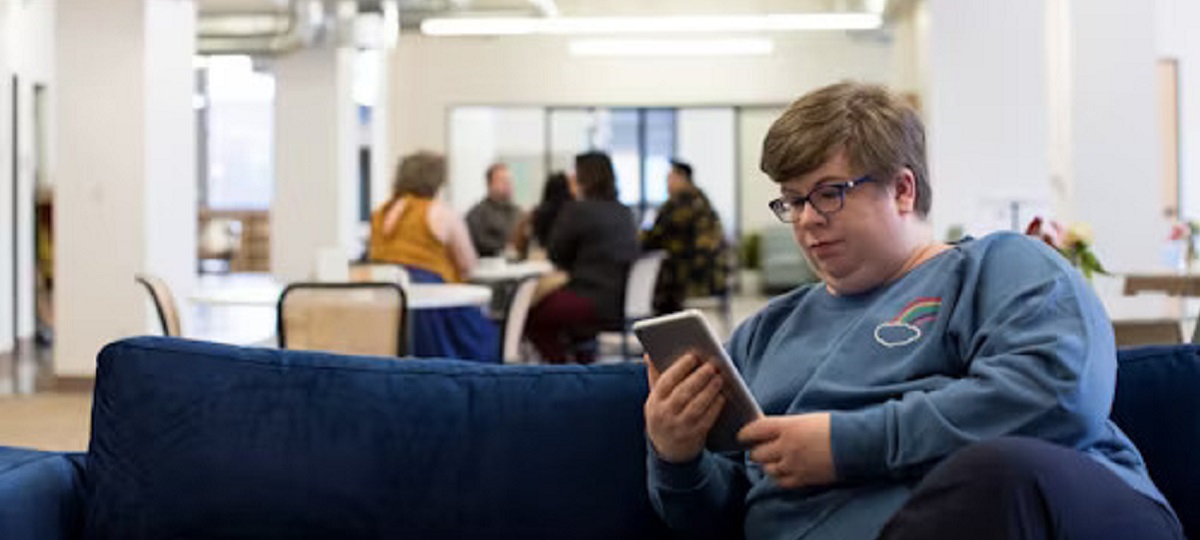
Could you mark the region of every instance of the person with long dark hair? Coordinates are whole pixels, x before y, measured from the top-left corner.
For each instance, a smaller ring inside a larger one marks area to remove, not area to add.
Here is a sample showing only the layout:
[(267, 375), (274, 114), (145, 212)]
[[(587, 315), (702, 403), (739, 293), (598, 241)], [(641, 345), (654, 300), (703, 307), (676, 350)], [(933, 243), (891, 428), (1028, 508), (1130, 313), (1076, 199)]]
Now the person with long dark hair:
[(527, 324), (527, 335), (545, 361), (552, 363), (591, 363), (594, 353), (577, 345), (594, 339), (599, 329), (619, 325), (623, 316), (624, 296), (627, 272), (639, 251), (633, 215), (617, 198), (615, 176), (610, 158), (602, 152), (588, 152), (577, 156), (570, 184), (578, 200), (565, 203), (550, 227), (547, 243), (548, 257), (555, 265), (570, 275), (565, 286), (548, 294), (531, 310)]
[(551, 173), (543, 187), (541, 200), (533, 210), (527, 214), (517, 226), (514, 232), (513, 244), (519, 254), (523, 259), (529, 257), (531, 250), (538, 248), (544, 250), (548, 244), (551, 228), (563, 205), (574, 199), (569, 184), (567, 176), (563, 171)]

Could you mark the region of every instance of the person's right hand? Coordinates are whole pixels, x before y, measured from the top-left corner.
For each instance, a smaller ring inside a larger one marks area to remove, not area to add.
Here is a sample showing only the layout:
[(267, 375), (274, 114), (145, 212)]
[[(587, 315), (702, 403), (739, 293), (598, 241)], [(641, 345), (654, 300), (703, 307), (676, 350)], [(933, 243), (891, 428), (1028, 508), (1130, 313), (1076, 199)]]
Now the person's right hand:
[(716, 420), (726, 400), (720, 391), (722, 380), (714, 366), (707, 362), (702, 362), (693, 354), (686, 354), (660, 375), (651, 362), (646, 361), (650, 392), (644, 406), (647, 435), (656, 453), (665, 461), (675, 463), (687, 462), (697, 457), (703, 449), (706, 437)]

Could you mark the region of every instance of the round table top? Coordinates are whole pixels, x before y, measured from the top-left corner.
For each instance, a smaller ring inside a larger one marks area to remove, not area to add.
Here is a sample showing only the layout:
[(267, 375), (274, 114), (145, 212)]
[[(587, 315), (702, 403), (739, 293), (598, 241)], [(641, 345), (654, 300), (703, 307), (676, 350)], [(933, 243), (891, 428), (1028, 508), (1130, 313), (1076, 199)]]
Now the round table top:
[(502, 262), (477, 265), (470, 275), (469, 280), (476, 283), (492, 283), (518, 280), (547, 273), (554, 269), (553, 264), (548, 261), (524, 261), (513, 263), (509, 263), (501, 261)]
[[(493, 291), (487, 286), (466, 284), (436, 284), (410, 284), (404, 287), (406, 294), (408, 309), (435, 309), (489, 305)], [(188, 298), (192, 303), (221, 306), (242, 306), (275, 307), (284, 286), (274, 281), (264, 281), (259, 283), (249, 284), (240, 284), (227, 287), (202, 287)]]

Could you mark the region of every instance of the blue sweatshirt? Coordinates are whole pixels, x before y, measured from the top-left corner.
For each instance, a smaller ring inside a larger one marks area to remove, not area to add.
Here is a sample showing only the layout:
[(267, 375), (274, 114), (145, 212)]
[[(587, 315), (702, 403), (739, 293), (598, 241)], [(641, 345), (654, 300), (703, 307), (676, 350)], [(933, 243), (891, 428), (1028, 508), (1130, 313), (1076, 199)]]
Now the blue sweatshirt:
[(952, 452), (976, 441), (1007, 435), (1030, 436), (1078, 449), (1115, 473), (1136, 490), (1166, 506), (1132, 443), (1108, 418), (1115, 388), (1116, 356), (1111, 324), (1090, 286), (1059, 255), (1040, 242), (1021, 235), (1000, 233), (962, 243), (932, 258), (895, 281), (859, 295), (834, 297), (820, 284), (804, 287), (778, 298), (738, 328), (726, 348), (767, 416), (830, 411), (832, 449), (838, 481), (830, 487), (781, 489), (743, 454), (719, 455), (706, 452), (689, 464), (670, 464), (649, 454), (649, 486), (652, 503), (670, 526), (695, 538), (735, 538), (743, 533), (750, 539), (823, 539), (874, 538), (929, 469)]

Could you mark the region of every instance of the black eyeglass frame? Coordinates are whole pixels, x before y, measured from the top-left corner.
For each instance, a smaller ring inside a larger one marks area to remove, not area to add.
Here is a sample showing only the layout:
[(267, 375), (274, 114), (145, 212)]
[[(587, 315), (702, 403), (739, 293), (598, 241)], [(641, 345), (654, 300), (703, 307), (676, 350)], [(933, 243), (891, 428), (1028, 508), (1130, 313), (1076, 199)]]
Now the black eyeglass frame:
[[(806, 195), (794, 197), (782, 196), (771, 201), (767, 204), (771, 210), (782, 223), (793, 223), (797, 221), (805, 205), (811, 205), (816, 212), (826, 219), (844, 208), (846, 193), (851, 189), (865, 183), (876, 182), (868, 174), (856, 179), (838, 183), (823, 184), (813, 189)], [(822, 194), (829, 195), (836, 195), (836, 208), (822, 209), (820, 204), (814, 204), (814, 200), (833, 200), (816, 198), (813, 196)], [(793, 219), (788, 219), (789, 213)]]

